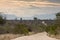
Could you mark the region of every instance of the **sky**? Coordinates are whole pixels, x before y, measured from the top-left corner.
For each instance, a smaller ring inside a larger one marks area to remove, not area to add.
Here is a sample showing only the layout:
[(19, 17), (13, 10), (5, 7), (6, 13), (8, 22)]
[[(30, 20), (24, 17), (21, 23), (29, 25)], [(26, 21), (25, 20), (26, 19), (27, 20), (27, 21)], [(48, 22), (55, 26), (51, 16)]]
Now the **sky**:
[[(36, 17), (40, 19), (55, 19), (56, 16), (54, 15), (59, 12), (60, 12), (60, 0), (0, 0), (0, 12), (3, 12), (4, 14), (8, 14), (7, 18), (9, 19), (10, 17), (10, 19), (14, 17), (14, 18), (17, 17), (21, 17), (25, 19), (33, 19), (33, 17)], [(11, 15), (13, 16), (8, 16)]]

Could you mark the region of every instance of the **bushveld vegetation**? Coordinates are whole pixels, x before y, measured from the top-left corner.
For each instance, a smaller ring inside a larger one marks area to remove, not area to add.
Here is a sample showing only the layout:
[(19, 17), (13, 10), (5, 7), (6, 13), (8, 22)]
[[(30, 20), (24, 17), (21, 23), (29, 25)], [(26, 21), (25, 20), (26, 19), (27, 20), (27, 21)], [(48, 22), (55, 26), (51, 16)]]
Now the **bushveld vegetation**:
[[(19, 24), (19, 23), (14, 26), (13, 28), (8, 25), (3, 27), (1, 26), (0, 27), (0, 34), (21, 34), (28, 35), (30, 31), (31, 32), (42, 32), (46, 31), (47, 33), (51, 35), (55, 35), (60, 34), (60, 19), (56, 18), (55, 23), (54, 24), (45, 26), (46, 25), (40, 25), (34, 24), (30, 25), (32, 27), (27, 26), (29, 25), (24, 24)], [(5, 18), (4, 20), (1, 14), (0, 16), (0, 25), (1, 25), (5, 24), (6, 22)], [(60, 16), (60, 13), (58, 13), (57, 12), (56, 17)], [(36, 20), (37, 22), (37, 18), (33, 18)]]
[(29, 31), (27, 27), (27, 25), (23, 24), (17, 24), (16, 27), (13, 28), (13, 32), (17, 34), (24, 34), (25, 35), (29, 33)]
[(50, 36), (53, 35), (57, 38), (59, 38), (60, 40), (60, 35), (59, 37), (60, 33), (60, 13), (57, 13), (56, 15), (56, 19), (54, 24), (46, 27), (46, 31)]
[[(25, 35), (30, 33), (28, 32), (33, 32), (31, 31), (36, 32), (41, 32), (45, 30), (45, 26), (41, 25), (37, 25), (37, 23), (35, 25), (34, 22), (31, 26), (30, 24), (31, 27), (29, 27), (29, 25), (17, 23), (17, 25), (16, 23), (14, 27), (10, 27), (9, 22), (6, 26), (5, 23), (6, 23), (6, 17), (4, 17), (4, 19), (2, 15), (0, 15), (0, 25), (3, 25), (4, 23), (5, 26), (1, 27), (3, 26), (0, 26), (0, 34), (8, 33), (19, 34), (25, 34)], [(35, 16), (34, 21), (36, 20), (37, 21), (37, 18)]]

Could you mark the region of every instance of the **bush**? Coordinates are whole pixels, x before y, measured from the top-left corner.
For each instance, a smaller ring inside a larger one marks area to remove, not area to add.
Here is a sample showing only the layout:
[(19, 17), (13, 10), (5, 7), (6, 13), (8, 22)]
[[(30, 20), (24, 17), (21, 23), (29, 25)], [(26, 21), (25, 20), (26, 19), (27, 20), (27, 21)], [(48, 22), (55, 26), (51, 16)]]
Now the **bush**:
[(41, 32), (45, 31), (45, 26), (44, 25), (40, 25), (36, 24), (38, 25), (32, 24), (31, 30), (35, 32)]
[(28, 25), (22, 24), (17, 24), (15, 28), (14, 26), (13, 32), (19, 34), (25, 34), (25, 35), (29, 33), (27, 26)]
[(57, 34), (56, 29), (57, 27), (54, 25), (53, 25), (46, 27), (46, 30), (45, 31), (50, 34), (56, 35)]
[(6, 33), (12, 33), (13, 32), (11, 27), (10, 26), (6, 26), (4, 27), (3, 27)]
[(5, 30), (1, 27), (0, 28), (0, 34), (4, 33)]
[(11, 27), (10, 26), (6, 26), (4, 27), (0, 27), (0, 34), (11, 33), (13, 32)]

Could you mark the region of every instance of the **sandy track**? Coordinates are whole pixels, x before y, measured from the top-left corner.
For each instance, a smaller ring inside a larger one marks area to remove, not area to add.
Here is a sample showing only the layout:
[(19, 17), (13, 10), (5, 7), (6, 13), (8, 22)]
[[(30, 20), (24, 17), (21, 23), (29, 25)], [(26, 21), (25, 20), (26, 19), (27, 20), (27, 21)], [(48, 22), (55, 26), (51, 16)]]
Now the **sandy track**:
[(44, 33), (40, 33), (28, 36), (18, 37), (20, 38), (12, 39), (13, 40), (56, 40), (58, 39), (48, 37), (46, 32), (42, 32)]

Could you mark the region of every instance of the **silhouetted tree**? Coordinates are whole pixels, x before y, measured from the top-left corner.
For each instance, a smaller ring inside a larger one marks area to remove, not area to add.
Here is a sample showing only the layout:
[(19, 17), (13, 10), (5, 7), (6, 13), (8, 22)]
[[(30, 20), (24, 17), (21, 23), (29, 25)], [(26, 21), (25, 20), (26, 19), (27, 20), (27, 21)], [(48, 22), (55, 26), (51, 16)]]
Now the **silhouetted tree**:
[(15, 18), (15, 21), (17, 21), (17, 18)]
[(34, 17), (34, 20), (37, 20), (37, 17)]
[(22, 18), (20, 18), (20, 21), (22, 21)]
[(4, 20), (3, 15), (0, 11), (0, 24), (4, 24), (5, 22), (5, 18)]
[(22, 23), (22, 18), (20, 18), (20, 23)]
[(60, 16), (60, 12), (59, 11), (56, 15), (56, 16)]

